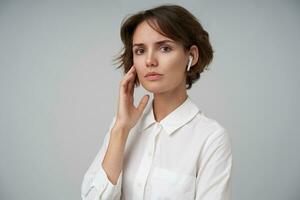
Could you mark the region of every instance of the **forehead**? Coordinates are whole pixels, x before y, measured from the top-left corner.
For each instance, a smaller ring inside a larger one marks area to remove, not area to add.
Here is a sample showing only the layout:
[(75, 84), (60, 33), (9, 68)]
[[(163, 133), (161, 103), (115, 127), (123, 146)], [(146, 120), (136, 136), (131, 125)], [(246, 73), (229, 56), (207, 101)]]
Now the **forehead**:
[(161, 34), (155, 30), (145, 21), (144, 21), (140, 23), (136, 28), (133, 35), (133, 43), (152, 43), (156, 41), (167, 40), (173, 41), (175, 44), (175, 41)]

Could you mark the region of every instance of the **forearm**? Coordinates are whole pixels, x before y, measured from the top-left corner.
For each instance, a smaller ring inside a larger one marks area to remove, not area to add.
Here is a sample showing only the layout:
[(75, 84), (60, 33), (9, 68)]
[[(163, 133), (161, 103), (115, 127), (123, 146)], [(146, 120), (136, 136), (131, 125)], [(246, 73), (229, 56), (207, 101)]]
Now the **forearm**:
[(116, 124), (112, 129), (108, 147), (104, 158), (102, 164), (102, 166), (106, 173), (110, 181), (115, 185), (117, 184), (117, 181), (122, 170), (123, 166), (124, 151), (129, 131), (127, 129), (120, 127)]

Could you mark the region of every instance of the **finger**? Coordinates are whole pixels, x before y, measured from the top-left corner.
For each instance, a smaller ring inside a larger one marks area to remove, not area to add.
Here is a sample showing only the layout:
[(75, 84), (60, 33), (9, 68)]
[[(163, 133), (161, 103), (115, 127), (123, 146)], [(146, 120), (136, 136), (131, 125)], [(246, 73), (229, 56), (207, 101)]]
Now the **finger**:
[(128, 90), (131, 96), (132, 95), (134, 94), (134, 79), (130, 80), (130, 81), (128, 85)]
[(136, 75), (135, 74), (130, 76), (127, 90), (132, 96), (134, 92), (134, 87)]
[(127, 86), (127, 91), (131, 93), (132, 89), (133, 81), (134, 80), (130, 79)]
[(137, 74), (133, 72), (127, 76), (131, 75), (130, 76), (129, 80), (130, 79), (129, 81), (131, 82), (128, 84), (128, 89), (131, 90), (132, 88), (132, 86), (135, 82), (135, 78), (136, 80)]
[(135, 66), (133, 64), (126, 74), (127, 75), (132, 74), (130, 73), (135, 73), (136, 71)]
[(131, 76), (136, 74), (131, 72), (135, 72), (135, 68), (133, 64), (132, 66), (128, 72), (126, 73), (121, 82), (120, 85), (121, 90), (125, 93), (127, 92), (128, 84), (129, 79), (131, 79)]
[(149, 95), (145, 95), (140, 101), (138, 107), (137, 108), (141, 114), (141, 111), (142, 113), (147, 104), (149, 100), (150, 96)]
[(128, 86), (128, 85), (133, 77), (133, 74), (129, 74), (128, 76), (124, 77), (122, 81), (121, 82), (121, 88), (125, 94), (127, 92), (129, 87)]

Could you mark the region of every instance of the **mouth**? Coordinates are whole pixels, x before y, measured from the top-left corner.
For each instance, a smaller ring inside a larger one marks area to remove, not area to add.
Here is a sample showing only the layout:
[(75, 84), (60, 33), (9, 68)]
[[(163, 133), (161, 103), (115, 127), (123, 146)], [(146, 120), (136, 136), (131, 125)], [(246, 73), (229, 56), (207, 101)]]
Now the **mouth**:
[(156, 72), (150, 72), (146, 74), (145, 77), (150, 76), (159, 75), (163, 75)]
[(145, 76), (147, 80), (152, 81), (158, 80), (164, 75), (160, 74), (155, 74), (151, 75), (147, 75)]

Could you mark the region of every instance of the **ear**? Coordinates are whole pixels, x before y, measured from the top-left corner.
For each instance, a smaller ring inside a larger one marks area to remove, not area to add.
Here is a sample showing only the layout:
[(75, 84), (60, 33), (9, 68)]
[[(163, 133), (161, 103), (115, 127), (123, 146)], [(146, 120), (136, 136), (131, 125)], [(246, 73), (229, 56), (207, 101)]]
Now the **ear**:
[(192, 66), (196, 64), (197, 63), (199, 58), (199, 54), (198, 47), (196, 45), (192, 45), (190, 48), (189, 53), (189, 55), (193, 56), (193, 58), (192, 65), (190, 66)]

